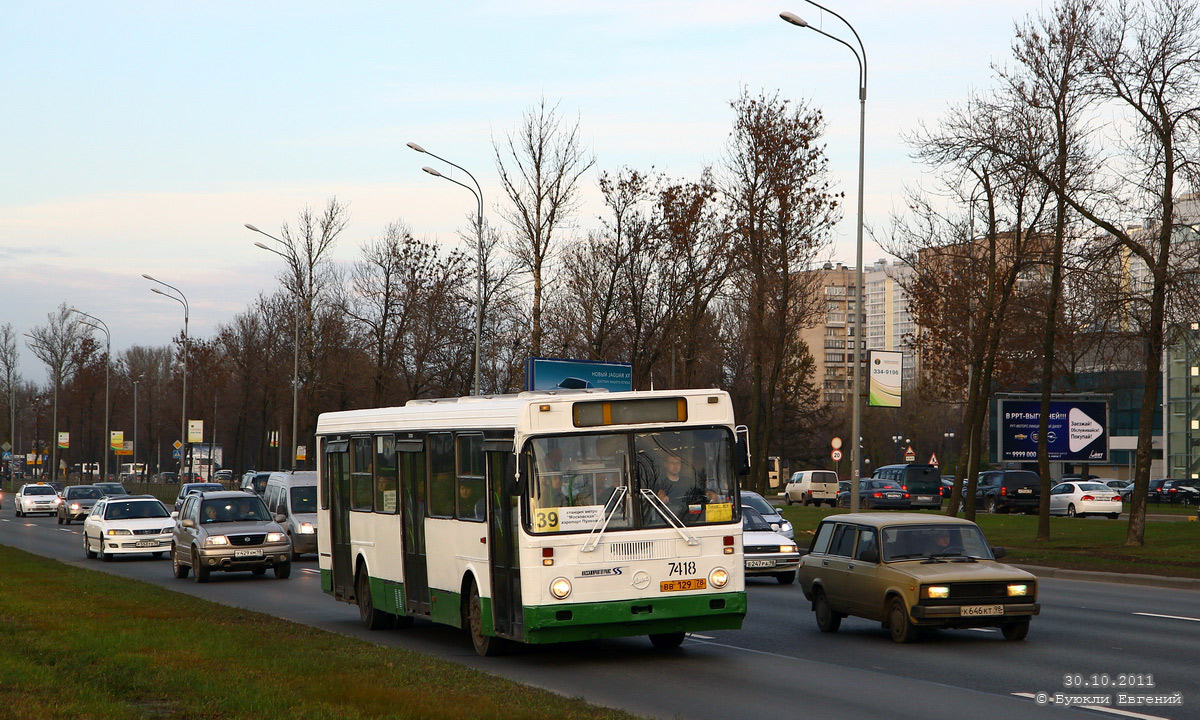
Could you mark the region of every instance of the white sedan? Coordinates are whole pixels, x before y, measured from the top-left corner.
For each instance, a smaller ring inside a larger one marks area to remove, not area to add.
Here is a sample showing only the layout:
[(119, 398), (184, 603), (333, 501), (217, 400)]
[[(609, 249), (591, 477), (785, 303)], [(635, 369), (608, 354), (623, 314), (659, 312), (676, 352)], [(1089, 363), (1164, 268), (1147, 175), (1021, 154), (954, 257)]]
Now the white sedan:
[(35, 513), (56, 514), (61, 499), (51, 485), (42, 483), (23, 485), (18, 491), (14, 499), (14, 508), (16, 517), (23, 517)]
[(152, 496), (115, 496), (103, 498), (96, 504), (84, 522), (83, 538), (85, 554), (90, 560), (98, 557), (109, 561), (114, 554), (142, 553), (153, 553), (155, 557), (161, 557), (170, 546), (172, 533), (175, 523), (164, 504)]
[(1105, 515), (1111, 519), (1117, 519), (1123, 510), (1122, 498), (1119, 493), (1102, 483), (1086, 481), (1061, 482), (1050, 490), (1050, 515), (1065, 515), (1069, 517), (1082, 517), (1088, 515)]

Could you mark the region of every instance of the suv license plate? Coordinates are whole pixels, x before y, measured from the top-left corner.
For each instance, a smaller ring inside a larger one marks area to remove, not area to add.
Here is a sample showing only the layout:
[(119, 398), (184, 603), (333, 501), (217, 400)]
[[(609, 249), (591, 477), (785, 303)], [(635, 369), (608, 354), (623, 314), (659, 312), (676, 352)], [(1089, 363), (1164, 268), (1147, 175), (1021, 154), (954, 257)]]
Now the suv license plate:
[(1032, 489), (1028, 488), (1020, 488), (1016, 490), (1018, 494), (1032, 494)]
[(751, 568), (758, 568), (775, 567), (775, 561), (773, 560), (746, 560), (746, 567)]
[(917, 496), (916, 500), (921, 501), (930, 501), (933, 499), (932, 496), (924, 495), (920, 496)]
[(135, 542), (135, 547), (157, 547), (159, 544), (159, 542), (155, 540), (139, 540)]
[(694, 578), (660, 582), (660, 592), (666, 592), (700, 590), (706, 589), (706, 579), (702, 578)]
[(255, 558), (263, 556), (263, 551), (260, 549), (242, 549), (234, 551), (234, 558)]
[(960, 609), (960, 616), (981, 616), (1004, 615), (1004, 605), (977, 605), (975, 606), (962, 606)]

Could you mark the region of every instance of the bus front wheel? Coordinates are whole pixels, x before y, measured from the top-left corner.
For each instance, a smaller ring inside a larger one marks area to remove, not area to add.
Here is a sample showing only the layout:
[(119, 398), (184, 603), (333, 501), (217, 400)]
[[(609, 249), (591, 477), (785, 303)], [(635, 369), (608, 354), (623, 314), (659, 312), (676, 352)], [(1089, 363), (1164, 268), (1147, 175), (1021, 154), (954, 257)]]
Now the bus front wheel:
[(483, 631), (483, 617), (482, 604), (476, 584), (472, 580), (470, 587), (465, 615), (466, 627), (470, 635), (476, 653), (481, 656), (495, 656), (503, 654), (507, 649), (507, 641), (498, 637), (486, 635)]
[(361, 619), (368, 630), (383, 630), (392, 626), (393, 616), (374, 607), (370, 591), (368, 572), (360, 566), (357, 577), (355, 595)]

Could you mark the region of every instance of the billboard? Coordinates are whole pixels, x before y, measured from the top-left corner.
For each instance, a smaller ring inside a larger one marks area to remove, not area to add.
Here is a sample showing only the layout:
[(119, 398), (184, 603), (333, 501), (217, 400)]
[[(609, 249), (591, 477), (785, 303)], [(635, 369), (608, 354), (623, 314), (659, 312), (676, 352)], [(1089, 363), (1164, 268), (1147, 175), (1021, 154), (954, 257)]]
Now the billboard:
[[(1109, 460), (1108, 435), (1109, 417), (1108, 399), (1102, 398), (1074, 399), (1059, 397), (1051, 400), (1047, 431), (1048, 454), (1050, 462), (1105, 463)], [(1019, 398), (1007, 398), (1002, 396), (998, 398), (997, 446), (999, 461), (1030, 462), (1037, 460), (1038, 437), (1041, 403), (1039, 399)]]
[(203, 420), (188, 420), (188, 435), (187, 442), (192, 443), (198, 443), (203, 442), (203, 436), (204, 432), (203, 427)]
[(901, 407), (901, 390), (903, 353), (898, 351), (889, 351), (871, 350), (868, 354), (869, 380), (868, 391), (868, 405), (880, 407)]
[(605, 388), (613, 392), (632, 391), (632, 364), (626, 363), (584, 361), (548, 358), (528, 358), (525, 363), (526, 379), (526, 390), (580, 389), (587, 388)]
[(115, 451), (120, 452), (124, 446), (124, 436), (123, 431), (110, 431), (110, 448)]

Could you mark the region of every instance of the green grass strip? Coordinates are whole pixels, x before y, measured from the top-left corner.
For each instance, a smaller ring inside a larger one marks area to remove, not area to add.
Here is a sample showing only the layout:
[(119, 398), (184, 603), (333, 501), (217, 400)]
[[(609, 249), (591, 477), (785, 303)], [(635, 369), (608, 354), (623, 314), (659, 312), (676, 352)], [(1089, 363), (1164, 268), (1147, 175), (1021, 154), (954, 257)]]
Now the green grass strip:
[(31, 718), (195, 720), (217, 718), (539, 718), (554, 719), (631, 718), (635, 716), (567, 698), (404, 649), (381, 646), (250, 611), (224, 606), (143, 582), (71, 566), (0, 545), (0, 718)]

